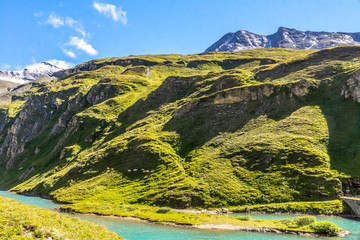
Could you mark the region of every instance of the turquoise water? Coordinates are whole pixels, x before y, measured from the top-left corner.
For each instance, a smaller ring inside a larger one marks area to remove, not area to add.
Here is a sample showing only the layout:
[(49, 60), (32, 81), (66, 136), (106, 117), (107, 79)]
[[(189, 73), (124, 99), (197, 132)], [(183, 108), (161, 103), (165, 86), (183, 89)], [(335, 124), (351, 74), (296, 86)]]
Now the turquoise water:
[[(104, 217), (89, 215), (71, 215), (73, 216), (100, 224), (105, 225), (108, 229), (117, 233), (127, 239), (132, 240), (206, 240), (278, 240), (309, 240), (318, 239), (320, 238), (304, 237), (293, 235), (281, 234), (245, 232), (237, 231), (207, 230), (194, 229), (175, 227), (163, 226), (154, 224), (150, 224), (136, 221), (119, 219), (108, 217)], [(344, 238), (322, 238), (325, 239), (333, 239), (360, 240), (360, 221), (351, 219), (336, 217), (317, 217), (318, 220), (325, 220), (333, 222), (344, 228), (353, 232), (352, 234)], [(37, 197), (32, 197), (14, 194), (14, 193), (4, 191), (0, 191), (0, 195), (17, 200), (26, 204), (33, 205), (53, 210), (61, 206), (48, 200)], [(232, 214), (239, 216), (248, 216), (259, 219), (283, 219), (295, 216), (291, 215), (259, 214)]]

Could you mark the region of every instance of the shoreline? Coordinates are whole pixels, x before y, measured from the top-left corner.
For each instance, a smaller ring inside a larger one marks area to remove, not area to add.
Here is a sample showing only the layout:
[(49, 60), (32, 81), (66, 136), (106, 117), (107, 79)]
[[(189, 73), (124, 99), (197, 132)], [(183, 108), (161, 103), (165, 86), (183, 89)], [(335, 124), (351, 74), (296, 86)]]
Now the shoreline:
[[(333, 215), (335, 214), (320, 214), (312, 212), (277, 212), (255, 211), (251, 211), (247, 212), (239, 211), (232, 211), (230, 210), (226, 213), (217, 212), (217, 210), (210, 210), (204, 209), (200, 210), (194, 209), (180, 209), (170, 208), (174, 211), (184, 212), (197, 214), (202, 213), (218, 215), (220, 216), (224, 214), (242, 213), (245, 214), (265, 214), (286, 215), (296, 215), (300, 216), (309, 215), (317, 216), (332, 217), (342, 217), (347, 218), (360, 219), (360, 218), (355, 215), (343, 214)], [(68, 205), (74, 204), (69, 202), (64, 202), (58, 201), (51, 196), (49, 195), (44, 195), (36, 193), (28, 192), (20, 192), (12, 191), (8, 189), (0, 189), (1, 191), (5, 191), (17, 194), (18, 195), (37, 197), (43, 198), (51, 201), (57, 204)]]
[[(94, 216), (104, 218), (120, 219), (125, 220), (141, 222), (150, 224), (154, 224), (158, 225), (175, 227), (196, 229), (213, 230), (238, 231), (253, 232), (264, 233), (287, 234), (297, 235), (301, 236), (322, 237), (344, 237), (352, 233), (351, 232), (342, 228), (340, 234), (334, 236), (330, 236), (326, 234), (319, 234), (314, 232), (310, 232), (293, 230), (283, 229), (269, 228), (247, 227), (228, 224), (205, 224), (197, 225), (181, 224), (173, 222), (163, 222), (147, 220), (136, 217), (127, 217), (111, 215), (106, 215), (94, 213), (86, 213), (70, 212), (71, 214), (77, 215)], [(60, 208), (60, 211), (65, 213), (69, 213), (69, 212), (63, 211)]]
[(226, 213), (219, 213), (215, 210), (206, 210), (186, 209), (171, 209), (174, 211), (190, 213), (198, 214), (202, 213), (211, 214), (222, 216), (226, 216), (226, 214), (238, 214), (236, 213), (243, 214), (259, 214), (264, 215), (268, 214), (277, 215), (282, 215), (286, 216), (289, 215), (304, 216), (308, 215), (324, 217), (340, 217), (347, 218), (360, 219), (360, 218), (355, 215), (343, 214), (333, 215), (335, 214), (318, 214), (310, 212), (305, 212), (307, 213), (301, 212), (286, 212), (288, 213), (280, 212), (276, 212), (256, 211), (251, 211), (247, 212), (239, 211), (230, 211)]
[[(286, 234), (290, 234), (304, 236), (327, 237), (343, 237), (347, 235), (351, 234), (351, 232), (341, 228), (341, 233), (335, 236), (330, 236), (326, 234), (320, 234), (312, 232), (297, 230), (286, 229), (276, 228), (256, 227), (235, 225), (229, 224), (201, 224), (197, 225), (180, 223), (174, 222), (167, 222), (155, 221), (143, 219), (139, 217), (130, 217), (113, 215), (109, 215), (98, 213), (84, 213), (73, 211), (65, 211), (61, 207), (53, 209), (63, 213), (70, 213), (76, 215), (87, 215), (108, 218), (120, 219), (129, 220), (147, 223), (152, 224), (156, 224), (166, 226), (181, 227), (185, 228), (202, 229), (212, 229), (234, 231), (241, 231), (254, 232), (265, 233)], [(355, 216), (349, 215), (330, 215), (322, 214), (306, 213), (298, 212), (294, 213), (290, 212), (289, 213), (279, 212), (267, 213), (269, 212), (244, 212), (230, 211), (227, 213), (220, 213), (216, 210), (207, 210), (185, 209), (171, 209), (174, 211), (191, 213), (196, 214), (204, 213), (209, 214), (220, 216), (233, 213), (258, 214), (263, 214), (290, 215), (303, 215), (324, 216), (341, 217), (356, 218)], [(40, 197), (52, 201), (56, 203), (64, 204), (64, 206), (69, 205), (66, 203), (61, 203), (56, 201), (50, 197), (41, 196), (34, 194), (21, 194), (11, 191), (7, 191), (16, 194), (23, 195)]]
[(230, 213), (234, 213), (255, 214), (265, 214), (284, 215), (284, 216), (289, 215), (304, 216), (308, 215), (324, 217), (338, 217), (349, 218), (360, 219), (354, 215), (342, 214), (337, 215), (329, 214), (318, 214), (310, 212), (305, 213), (299, 212), (290, 212), (286, 213), (282, 212), (271, 212), (259, 211), (241, 212), (234, 211)]

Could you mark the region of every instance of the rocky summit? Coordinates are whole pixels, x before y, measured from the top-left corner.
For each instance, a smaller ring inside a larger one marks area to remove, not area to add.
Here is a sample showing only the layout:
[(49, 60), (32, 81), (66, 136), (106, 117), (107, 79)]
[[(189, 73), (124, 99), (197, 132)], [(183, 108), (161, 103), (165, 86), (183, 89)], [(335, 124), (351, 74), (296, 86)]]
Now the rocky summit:
[(268, 48), (272, 47), (279, 48), (306, 49), (320, 49), (348, 45), (360, 45), (360, 32), (353, 33), (335, 32), (325, 32), (303, 31), (290, 28), (280, 27), (276, 33), (266, 36), (253, 33), (243, 30), (233, 33), (228, 33), (215, 43), (208, 48), (207, 48), (205, 52), (233, 52), (255, 48)]

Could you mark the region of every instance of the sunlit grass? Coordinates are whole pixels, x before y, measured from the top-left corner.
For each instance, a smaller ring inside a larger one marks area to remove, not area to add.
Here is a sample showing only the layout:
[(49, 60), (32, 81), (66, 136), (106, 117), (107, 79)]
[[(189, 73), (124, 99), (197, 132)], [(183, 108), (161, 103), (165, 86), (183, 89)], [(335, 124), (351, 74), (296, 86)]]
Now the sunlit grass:
[(94, 240), (123, 239), (116, 234), (111, 232), (102, 226), (76, 218), (37, 207), (26, 205), (13, 200), (2, 197), (0, 197), (0, 239), (51, 239), (58, 240), (73, 239), (84, 240), (82, 239)]

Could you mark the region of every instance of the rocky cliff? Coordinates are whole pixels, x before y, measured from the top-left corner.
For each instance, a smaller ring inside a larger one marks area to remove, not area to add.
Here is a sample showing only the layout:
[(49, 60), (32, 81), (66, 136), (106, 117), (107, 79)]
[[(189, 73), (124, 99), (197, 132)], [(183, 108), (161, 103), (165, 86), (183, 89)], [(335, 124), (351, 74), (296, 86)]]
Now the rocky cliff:
[(226, 51), (231, 52), (255, 48), (268, 48), (272, 47), (279, 48), (308, 49), (320, 49), (348, 45), (360, 45), (360, 33), (326, 32), (302, 31), (290, 28), (280, 27), (276, 33), (267, 36), (255, 34), (247, 31), (241, 30), (235, 33), (228, 33), (215, 43), (205, 50), (205, 52), (221, 52)]

